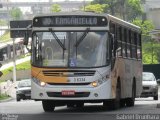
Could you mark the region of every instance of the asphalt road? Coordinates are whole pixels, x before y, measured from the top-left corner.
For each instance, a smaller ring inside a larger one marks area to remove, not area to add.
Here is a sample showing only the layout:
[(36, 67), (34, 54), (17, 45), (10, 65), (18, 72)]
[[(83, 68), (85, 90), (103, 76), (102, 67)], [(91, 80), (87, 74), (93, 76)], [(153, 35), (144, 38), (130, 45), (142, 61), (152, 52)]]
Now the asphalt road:
[[(32, 100), (26, 100), (18, 102), (14, 100), (9, 102), (1, 103), (0, 104), (0, 120), (92, 120), (112, 120), (125, 119), (123, 120), (132, 119), (144, 119), (144, 117), (148, 117), (145, 119), (154, 119), (152, 120), (160, 119), (160, 108), (157, 108), (157, 104), (160, 104), (160, 99), (157, 101), (153, 100), (152, 96), (149, 98), (137, 98), (134, 107), (125, 107), (118, 110), (112, 111), (107, 111), (103, 109), (102, 104), (85, 104), (85, 108), (67, 108), (66, 106), (62, 107), (56, 107), (55, 112), (50, 113), (46, 113), (44, 112), (40, 101), (37, 102)], [(149, 114), (151, 116), (146, 116)]]

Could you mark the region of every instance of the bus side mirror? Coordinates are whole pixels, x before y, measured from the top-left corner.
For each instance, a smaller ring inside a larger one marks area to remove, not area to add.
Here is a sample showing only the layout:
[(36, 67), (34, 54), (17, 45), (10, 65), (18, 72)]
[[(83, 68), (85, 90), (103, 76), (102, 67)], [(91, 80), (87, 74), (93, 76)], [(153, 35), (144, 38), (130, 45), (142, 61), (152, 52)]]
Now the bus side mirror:
[(24, 41), (23, 45), (24, 43), (24, 45), (28, 45), (29, 37), (28, 32), (25, 32)]

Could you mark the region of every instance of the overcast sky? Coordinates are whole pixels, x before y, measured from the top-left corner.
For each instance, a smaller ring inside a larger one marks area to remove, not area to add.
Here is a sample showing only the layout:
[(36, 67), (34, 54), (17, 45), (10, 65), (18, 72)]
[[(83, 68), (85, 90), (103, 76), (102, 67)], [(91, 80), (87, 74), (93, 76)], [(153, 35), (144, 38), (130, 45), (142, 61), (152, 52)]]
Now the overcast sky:
[[(12, 2), (48, 2), (50, 0), (9, 0)], [(71, 1), (93, 1), (91, 0), (68, 0)], [(52, 0), (53, 2), (56, 1), (54, 2), (62, 1), (66, 1), (64, 0)]]
[[(50, 0), (10, 0), (8, 1), (15, 2), (48, 2)], [(31, 8), (29, 7), (19, 7), (21, 8), (23, 13), (27, 12), (31, 12)], [(52, 0), (53, 2), (66, 1), (94, 1), (92, 0)]]

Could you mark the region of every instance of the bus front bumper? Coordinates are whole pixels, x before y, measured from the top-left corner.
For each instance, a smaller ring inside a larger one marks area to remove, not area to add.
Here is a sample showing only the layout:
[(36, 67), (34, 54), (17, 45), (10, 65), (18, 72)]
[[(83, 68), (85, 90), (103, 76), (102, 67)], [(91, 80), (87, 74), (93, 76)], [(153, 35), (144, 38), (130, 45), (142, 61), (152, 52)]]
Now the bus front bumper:
[(81, 100), (101, 100), (112, 99), (111, 81), (112, 80), (107, 80), (106, 82), (97, 87), (87, 86), (58, 86), (46, 87), (42, 87), (37, 84), (36, 83), (32, 81), (31, 94), (31, 98), (35, 100), (78, 100), (76, 101)]

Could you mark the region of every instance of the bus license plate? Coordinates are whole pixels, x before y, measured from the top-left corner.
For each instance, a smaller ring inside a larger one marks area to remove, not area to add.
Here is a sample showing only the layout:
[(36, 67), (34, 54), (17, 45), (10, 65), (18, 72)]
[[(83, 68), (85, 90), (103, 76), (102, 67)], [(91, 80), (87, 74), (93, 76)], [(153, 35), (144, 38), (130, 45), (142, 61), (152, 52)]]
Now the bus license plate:
[(65, 90), (63, 91), (62, 92), (62, 96), (72, 96), (70, 95), (74, 96), (75, 95), (75, 91), (71, 90)]

